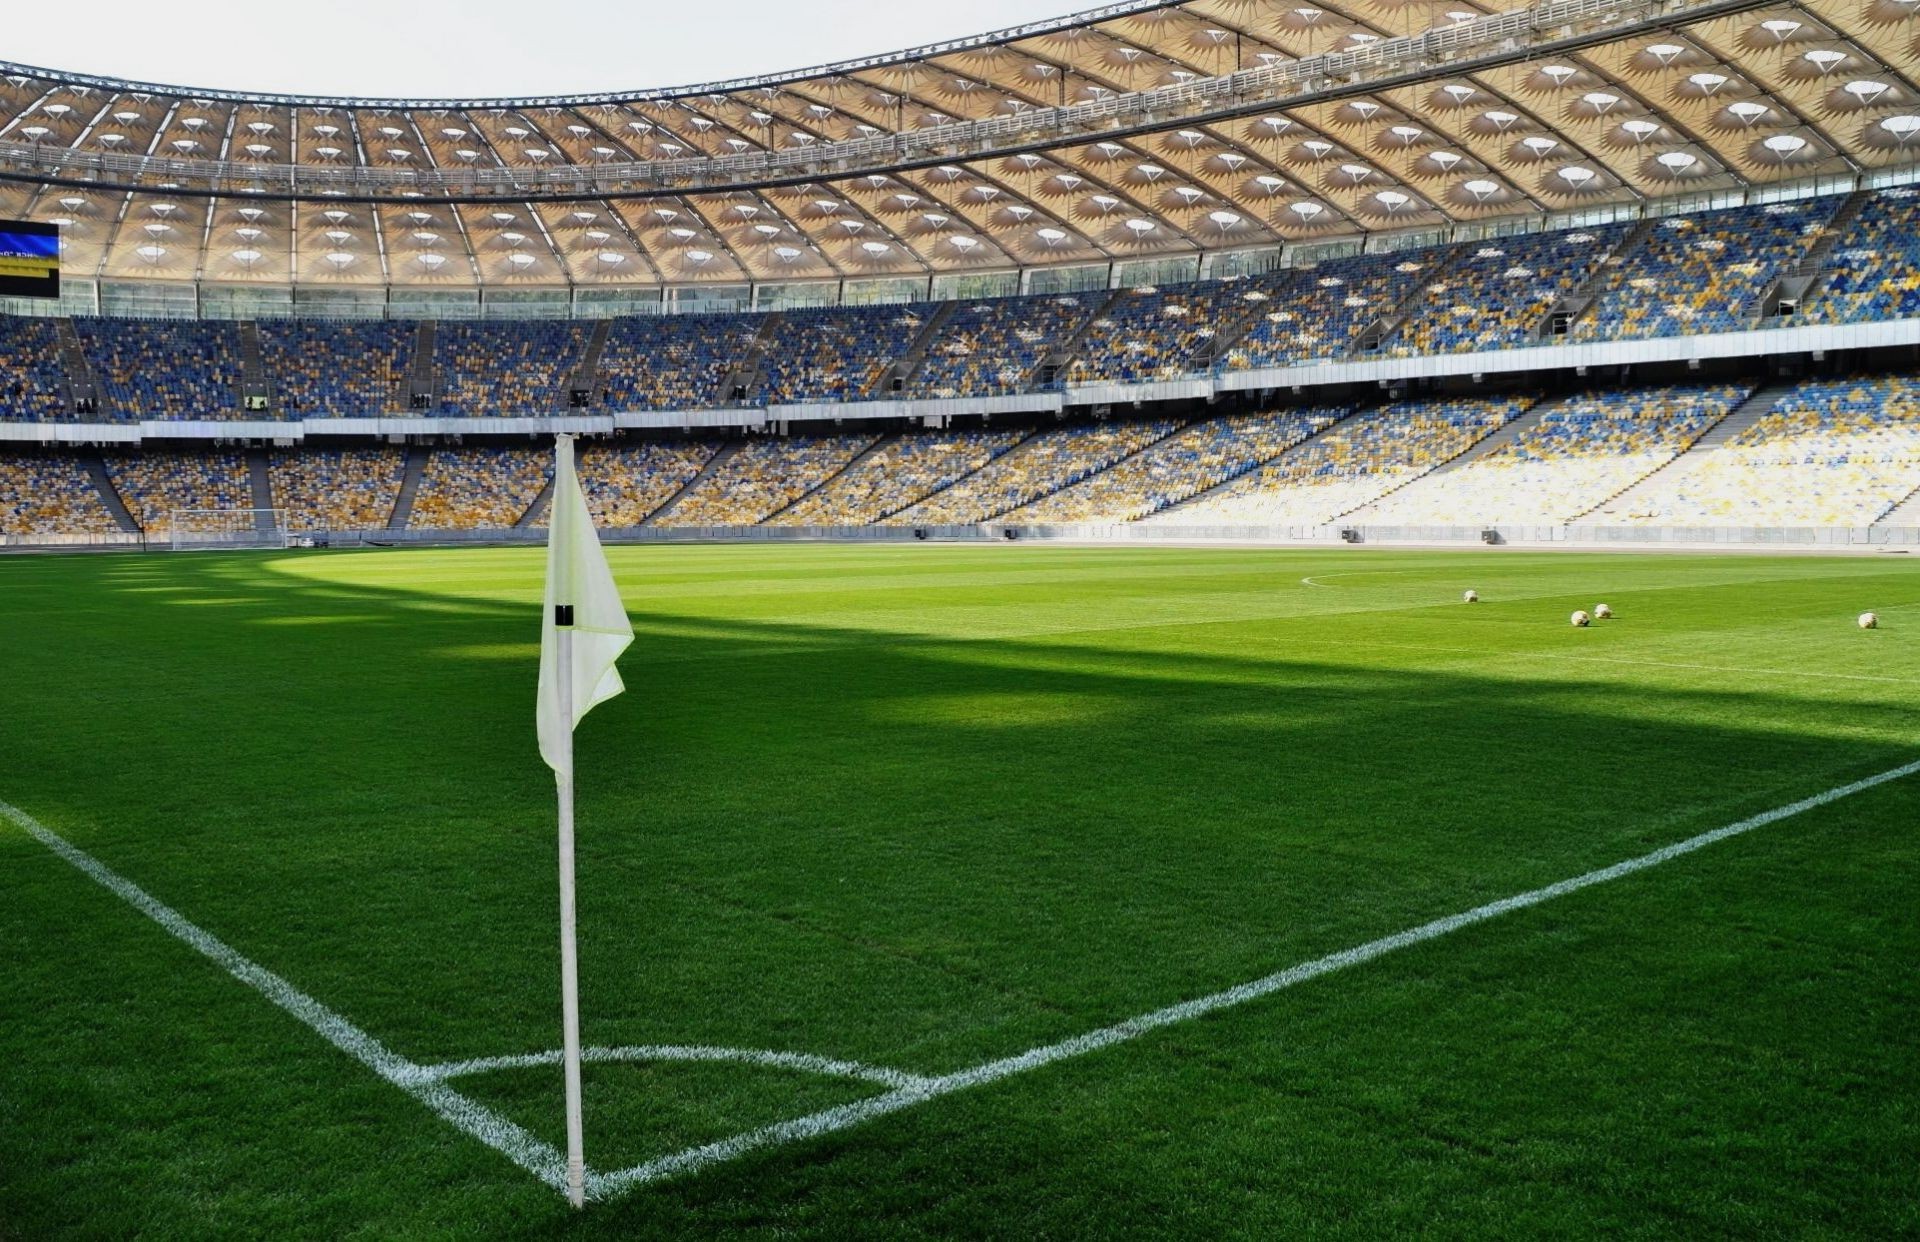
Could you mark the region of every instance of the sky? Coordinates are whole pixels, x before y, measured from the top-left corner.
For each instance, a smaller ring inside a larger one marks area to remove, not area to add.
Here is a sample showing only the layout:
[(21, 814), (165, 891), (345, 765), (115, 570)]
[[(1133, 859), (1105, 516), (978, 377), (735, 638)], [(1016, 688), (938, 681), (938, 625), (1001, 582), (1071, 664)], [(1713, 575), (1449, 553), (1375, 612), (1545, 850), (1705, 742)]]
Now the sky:
[(261, 92), (361, 96), (450, 97), (586, 93), (651, 89), (787, 70), (955, 38), (1072, 13), (1101, 0), (968, 0), (956, 5), (907, 0), (571, 0), (559, 4), (498, 0), (309, 0), (246, 6), (180, 0), (158, 7), (150, 0), (88, 0), (61, 20), (43, 5), (6, 23), (0, 59), (46, 68), (179, 85)]

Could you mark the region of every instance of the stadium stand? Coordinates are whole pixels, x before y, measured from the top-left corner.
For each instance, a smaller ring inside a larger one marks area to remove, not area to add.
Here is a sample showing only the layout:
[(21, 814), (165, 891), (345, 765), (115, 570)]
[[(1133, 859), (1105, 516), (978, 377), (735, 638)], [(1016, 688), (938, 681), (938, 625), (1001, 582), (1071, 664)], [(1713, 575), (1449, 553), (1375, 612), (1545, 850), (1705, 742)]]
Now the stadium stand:
[(108, 475), (136, 522), (149, 535), (167, 536), (171, 531), (171, 512), (191, 510), (243, 509), (254, 507), (246, 462), (240, 453), (148, 451), (138, 453), (108, 454), (105, 459)]
[(532, 448), (464, 447), (435, 449), (429, 456), (409, 520), (409, 528), (463, 530), (512, 527), (527, 511), (552, 477), (553, 456), (550, 451)]
[(1832, 197), (1732, 208), (1717, 212), (1669, 217), (1660, 221), (1645, 240), (1609, 269), (1593, 307), (1573, 325), (1573, 336), (1588, 339), (1645, 338), (1739, 330), (1751, 326), (1760, 312), (1760, 299), (1780, 272), (1793, 268), (1823, 236), (1826, 225), (1845, 199)]
[(1211, 368), (1215, 346), (1223, 334), (1234, 337), (1273, 296), (1270, 282), (1234, 281), (1176, 285), (1164, 288), (1149, 286), (1127, 291), (1087, 328), (1074, 365), (1074, 379), (1079, 382), (1147, 382)]
[(1462, 452), (1524, 412), (1532, 402), (1522, 397), (1482, 398), (1473, 397), (1404, 402), (1357, 413), (1264, 466), (1189, 504), (1167, 510), (1147, 520), (1182, 525), (1323, 525), (1402, 486)]
[(1298, 274), (1282, 295), (1265, 304), (1240, 342), (1229, 351), (1224, 364), (1230, 369), (1278, 366), (1345, 357), (1354, 351), (1365, 331), (1391, 316), (1420, 282), (1430, 282), (1453, 255), (1450, 250), (1438, 249), (1356, 256), (1323, 262)]
[(266, 320), (257, 326), (265, 372), (274, 391), (274, 407), (286, 417), (348, 418), (377, 416), (385, 412), (405, 410), (408, 404), (405, 386), (417, 325), (406, 321), (337, 322), (321, 320)]
[(1587, 282), (1630, 229), (1623, 223), (1603, 226), (1497, 238), (1463, 247), (1463, 256), (1425, 290), (1382, 353), (1399, 356), (1469, 352), (1536, 345), (1542, 324), (1553, 305)]
[(1836, 238), (1824, 284), (1816, 287), (1799, 322), (1853, 322), (1910, 317), (1920, 313), (1920, 190), (1906, 186), (1883, 189), (1867, 197), (1855, 219)]
[(1601, 525), (1656, 524), (1676, 526), (1863, 527), (1878, 521), (1920, 484), (1920, 382), (1907, 375), (1804, 382), (1730, 442), (1689, 453), (1631, 495), (1631, 503), (1583, 519)]
[(739, 314), (622, 317), (612, 321), (600, 364), (603, 404), (612, 411), (702, 408), (716, 405), (719, 387), (733, 365), (748, 352), (759, 326), (759, 316)]
[(0, 534), (108, 534), (120, 529), (87, 470), (75, 455), (49, 452), (0, 453)]
[(559, 413), (567, 408), (567, 383), (583, 359), (590, 325), (579, 321), (448, 321), (435, 324), (434, 363), (439, 379), (437, 413), (455, 417), (506, 416)]
[(1695, 385), (1666, 388), (1593, 391), (1552, 404), (1512, 440), (1491, 448), (1484, 456), (1442, 467), (1350, 516), (1365, 523), (1413, 525), (1560, 524), (1588, 511), (1675, 458), (1748, 396), (1750, 389), (1740, 385)]
[(903, 395), (914, 397), (986, 396), (1030, 390), (1034, 372), (1050, 351), (1060, 345), (1091, 312), (1092, 296), (1063, 295), (1050, 297), (993, 299), (961, 303), (941, 328)]
[(1315, 408), (1212, 418), (1181, 431), (1103, 471), (1008, 514), (1006, 520), (1036, 524), (1131, 522), (1187, 499), (1242, 474), (1275, 457), (1344, 416), (1346, 407)]
[(627, 445), (587, 444), (580, 451), (578, 471), (589, 508), (597, 525), (609, 528), (636, 527), (696, 477), (720, 447), (717, 443), (705, 441)]
[(0, 316), (0, 419), (11, 421), (49, 422), (70, 420), (72, 415), (57, 323), (48, 318)]
[(932, 310), (923, 304), (860, 307), (813, 308), (788, 311), (774, 331), (758, 396), (770, 402), (850, 401), (864, 399), (890, 363), (908, 349)]
[(912, 526), (975, 523), (990, 520), (1085, 478), (1167, 436), (1182, 424), (1174, 420), (1159, 419), (1134, 422), (1115, 422), (1054, 429), (1034, 436), (948, 487), (886, 520), (883, 524)]
[(830, 482), (769, 519), (772, 525), (838, 526), (872, 524), (890, 516), (975, 471), (1020, 443), (1027, 433), (1017, 431), (915, 432), (893, 439)]
[(405, 466), (405, 455), (398, 449), (308, 450), (275, 452), (269, 460), (270, 485), (276, 506), (285, 509), (291, 529), (309, 531), (377, 530), (385, 528), (392, 516)]
[(765, 438), (749, 441), (690, 489), (671, 510), (655, 521), (662, 526), (750, 525), (760, 522), (827, 480), (876, 443), (877, 436), (851, 434), (846, 436)]
[(86, 355), (102, 383), (110, 410), (127, 420), (173, 420), (226, 419), (245, 417), (241, 411), (242, 347), (237, 323), (211, 320), (147, 320), (76, 318), (74, 323)]

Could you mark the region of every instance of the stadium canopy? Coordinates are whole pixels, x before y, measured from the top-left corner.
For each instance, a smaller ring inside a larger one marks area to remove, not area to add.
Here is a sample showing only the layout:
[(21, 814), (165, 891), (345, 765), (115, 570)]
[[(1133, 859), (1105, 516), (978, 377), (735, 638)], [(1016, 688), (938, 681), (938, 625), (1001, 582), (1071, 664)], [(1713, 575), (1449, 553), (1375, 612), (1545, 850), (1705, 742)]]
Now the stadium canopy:
[(906, 277), (1170, 257), (1551, 215), (1563, 218), (1676, 198), (1904, 179), (1920, 150), (1920, 0), (1556, 0), (1502, 11), (1466, 0), (1189, 0), (1124, 3), (989, 35), (771, 77), (617, 95), (452, 101), (271, 96), (143, 84), (0, 63), (0, 215), (60, 222), (69, 272), (106, 278), (354, 285), (537, 287)]

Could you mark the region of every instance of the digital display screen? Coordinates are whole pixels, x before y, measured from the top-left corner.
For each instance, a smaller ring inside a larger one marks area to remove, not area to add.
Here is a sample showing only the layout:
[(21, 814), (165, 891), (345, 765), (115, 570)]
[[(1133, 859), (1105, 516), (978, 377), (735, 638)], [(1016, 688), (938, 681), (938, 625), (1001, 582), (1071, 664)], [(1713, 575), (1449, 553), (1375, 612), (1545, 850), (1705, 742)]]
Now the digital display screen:
[(0, 221), (0, 296), (58, 299), (60, 291), (59, 229), (55, 226), (41, 223)]

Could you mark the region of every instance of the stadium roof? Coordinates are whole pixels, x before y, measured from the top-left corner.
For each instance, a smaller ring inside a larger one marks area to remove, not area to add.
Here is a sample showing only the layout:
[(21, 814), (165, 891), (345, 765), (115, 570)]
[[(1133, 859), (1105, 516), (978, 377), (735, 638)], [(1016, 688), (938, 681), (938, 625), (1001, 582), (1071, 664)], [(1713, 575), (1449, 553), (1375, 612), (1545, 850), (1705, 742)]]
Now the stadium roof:
[(771, 77), (617, 95), (452, 101), (269, 96), (135, 83), (0, 63), (0, 214), (62, 223), (68, 271), (111, 278), (362, 285), (533, 287), (887, 277), (1179, 255), (1543, 213), (1909, 167), (1920, 152), (1920, 0), (1556, 0), (1501, 11), (1477, 0), (1132, 0), (1048, 23)]

